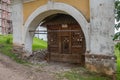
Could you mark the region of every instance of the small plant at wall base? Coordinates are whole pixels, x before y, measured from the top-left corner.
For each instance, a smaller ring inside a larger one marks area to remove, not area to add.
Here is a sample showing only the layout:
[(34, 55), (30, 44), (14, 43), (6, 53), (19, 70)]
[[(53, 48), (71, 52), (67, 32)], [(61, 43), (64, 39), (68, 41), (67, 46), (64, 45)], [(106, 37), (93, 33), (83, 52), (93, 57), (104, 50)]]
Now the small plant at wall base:
[(7, 44), (10, 44), (11, 42), (11, 38), (7, 38), (6, 41)]
[(115, 54), (117, 57), (117, 65), (116, 63), (117, 69), (117, 80), (120, 80), (120, 43), (119, 43), (115, 45)]

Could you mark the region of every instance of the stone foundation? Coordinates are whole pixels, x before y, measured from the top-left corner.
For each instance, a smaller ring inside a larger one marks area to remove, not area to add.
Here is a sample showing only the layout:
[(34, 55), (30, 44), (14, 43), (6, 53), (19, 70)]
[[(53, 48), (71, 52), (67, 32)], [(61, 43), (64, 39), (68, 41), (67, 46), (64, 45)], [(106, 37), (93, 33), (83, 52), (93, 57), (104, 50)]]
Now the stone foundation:
[(84, 56), (87, 56), (85, 57), (86, 61), (86, 68), (90, 70), (91, 71), (101, 73), (108, 75), (113, 75), (113, 73), (114, 73), (116, 68), (115, 65), (115, 60), (116, 60), (115, 56), (111, 56), (101, 55), (92, 54), (88, 54)]
[(24, 59), (30, 56), (30, 54), (24, 50), (24, 45), (17, 45), (13, 44), (13, 51), (12, 49), (13, 53), (17, 54), (19, 58)]
[(13, 45), (13, 51), (16, 52), (23, 53), (24, 51), (23, 50), (23, 46)]

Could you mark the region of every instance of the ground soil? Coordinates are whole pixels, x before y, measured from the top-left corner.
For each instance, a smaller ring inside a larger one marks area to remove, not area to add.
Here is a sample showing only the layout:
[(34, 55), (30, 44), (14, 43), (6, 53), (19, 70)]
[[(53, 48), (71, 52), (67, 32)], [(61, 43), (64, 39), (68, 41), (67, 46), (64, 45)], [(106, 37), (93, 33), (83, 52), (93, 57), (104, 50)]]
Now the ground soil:
[(75, 65), (66, 63), (52, 62), (48, 63), (45, 61), (41, 62), (40, 64), (28, 65), (27, 66), (22, 64), (19, 64), (14, 61), (8, 57), (4, 55), (3, 56), (0, 52), (0, 80), (58, 80), (56, 74), (57, 73), (64, 72), (62, 71), (67, 71), (73, 68), (74, 67), (78, 67)]

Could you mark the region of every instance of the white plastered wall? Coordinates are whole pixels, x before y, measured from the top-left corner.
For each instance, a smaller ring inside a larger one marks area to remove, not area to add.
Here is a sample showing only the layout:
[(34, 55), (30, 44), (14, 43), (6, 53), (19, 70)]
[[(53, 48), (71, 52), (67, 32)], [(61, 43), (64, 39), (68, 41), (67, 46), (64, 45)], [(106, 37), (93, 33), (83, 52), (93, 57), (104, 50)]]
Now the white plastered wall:
[(90, 29), (91, 33), (90, 31), (91, 35), (91, 43), (90, 41), (91, 45), (90, 44), (91, 48), (91, 53), (94, 54), (109, 55), (113, 55), (114, 51), (113, 53), (113, 47), (114, 49), (113, 45), (114, 45), (112, 38), (114, 37), (112, 37), (114, 34), (114, 19), (115, 21), (114, 16), (114, 0), (90, 0), (90, 19), (91, 31)]
[(22, 36), (23, 30), (22, 32), (23, 24), (23, 7), (22, 0), (14, 0), (12, 3), (11, 9), (12, 7), (11, 11), (12, 9), (12, 15), (11, 19), (12, 17), (13, 27), (13, 44), (17, 46), (21, 46), (23, 43)]

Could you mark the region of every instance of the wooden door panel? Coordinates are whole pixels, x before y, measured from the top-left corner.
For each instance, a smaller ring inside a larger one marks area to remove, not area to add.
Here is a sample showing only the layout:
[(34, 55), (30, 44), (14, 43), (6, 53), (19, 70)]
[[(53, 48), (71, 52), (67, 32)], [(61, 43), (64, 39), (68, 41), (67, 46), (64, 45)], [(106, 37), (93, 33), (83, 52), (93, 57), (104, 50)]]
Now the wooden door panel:
[(64, 32), (65, 31), (59, 32), (48, 32), (48, 41), (49, 45), (48, 48), (49, 46), (50, 58), (51, 60), (56, 61), (68, 62), (75, 63), (82, 63), (81, 60), (82, 62), (84, 58), (81, 56), (84, 54), (85, 50), (85, 42), (84, 35), (79, 25), (68, 25), (68, 27), (64, 28), (63, 28), (59, 25), (60, 26), (55, 27), (57, 26), (48, 27), (48, 30), (76, 30), (74, 31), (70, 31), (72, 32), (68, 31)]
[(58, 47), (50, 47), (49, 50), (50, 53), (58, 53), (59, 49)]
[(51, 56), (51, 60), (55, 61), (59, 61), (73, 63), (81, 63), (81, 56), (79, 56), (75, 54), (58, 54), (52, 53)]
[(70, 50), (70, 43), (69, 36), (61, 36), (61, 52), (65, 54), (68, 54)]

